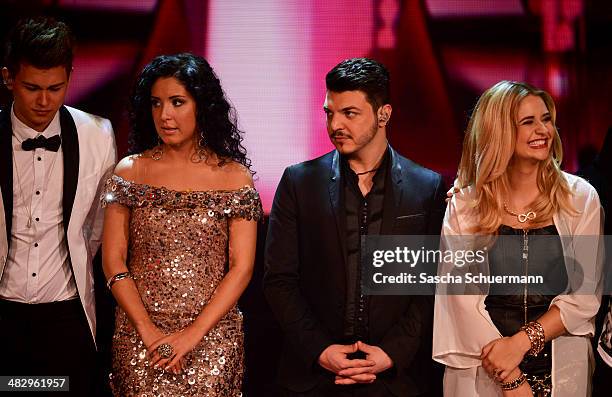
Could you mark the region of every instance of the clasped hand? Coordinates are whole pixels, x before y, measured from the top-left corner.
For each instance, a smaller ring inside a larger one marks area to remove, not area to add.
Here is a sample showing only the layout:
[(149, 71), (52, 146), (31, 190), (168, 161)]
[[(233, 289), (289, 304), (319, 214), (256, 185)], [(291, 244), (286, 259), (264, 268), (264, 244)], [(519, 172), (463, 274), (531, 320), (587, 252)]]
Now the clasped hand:
[[(336, 344), (328, 346), (321, 354), (318, 361), (321, 366), (331, 372), (336, 373), (335, 384), (348, 385), (358, 383), (373, 383), (377, 374), (393, 366), (393, 363), (389, 356), (378, 346), (373, 346), (359, 341), (350, 345), (342, 345)], [(360, 351), (366, 354), (365, 359), (349, 359), (347, 355)]]
[(529, 339), (526, 343), (523, 339), (528, 336), (518, 333), (511, 337), (505, 337), (491, 341), (483, 347), (480, 358), (482, 359), (482, 366), (493, 379), (504, 382), (512, 380), (508, 378), (514, 369), (516, 369), (523, 359), (530, 346)]
[[(184, 356), (195, 348), (195, 346), (199, 343), (203, 336), (195, 329), (188, 327), (180, 331), (165, 335), (156, 327), (146, 332), (141, 335), (144, 343), (147, 348), (149, 360), (149, 365), (153, 366), (156, 368), (160, 367), (167, 371), (177, 374), (183, 371), (185, 363)], [(172, 355), (168, 358), (162, 358), (157, 349), (161, 344), (169, 344), (172, 348)]]

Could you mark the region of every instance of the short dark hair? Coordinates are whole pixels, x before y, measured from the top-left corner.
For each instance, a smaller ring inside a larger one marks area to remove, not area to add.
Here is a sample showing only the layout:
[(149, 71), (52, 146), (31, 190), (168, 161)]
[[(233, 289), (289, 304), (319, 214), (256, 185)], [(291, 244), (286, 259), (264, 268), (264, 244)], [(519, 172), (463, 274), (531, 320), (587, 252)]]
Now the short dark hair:
[(326, 74), (326, 87), (328, 91), (336, 92), (353, 91), (358, 90), (364, 92), (367, 100), (372, 106), (374, 111), (377, 111), (379, 107), (390, 103), (390, 91), (389, 86), (390, 78), (389, 73), (385, 66), (374, 60), (367, 58), (352, 58), (343, 61), (337, 65), (330, 71)]
[(64, 66), (69, 76), (72, 68), (73, 56), (74, 37), (69, 27), (64, 23), (49, 17), (22, 18), (9, 34), (6, 47), (5, 65), (12, 75), (18, 73), (21, 63), (25, 63), (40, 69), (47, 69), (59, 66)]

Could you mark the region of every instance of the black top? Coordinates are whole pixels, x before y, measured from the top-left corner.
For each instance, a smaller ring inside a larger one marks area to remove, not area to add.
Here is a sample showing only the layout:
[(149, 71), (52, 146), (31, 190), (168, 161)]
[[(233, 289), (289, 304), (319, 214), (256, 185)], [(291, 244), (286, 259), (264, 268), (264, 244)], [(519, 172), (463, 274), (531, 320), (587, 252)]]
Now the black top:
[[(561, 294), (566, 288), (568, 281), (560, 237), (555, 226), (551, 225), (536, 229), (532, 229), (527, 232), (527, 247), (524, 246), (524, 230), (510, 227), (506, 225), (501, 225), (498, 230), (498, 238), (494, 245), (489, 251), (489, 271), (492, 276), (505, 275), (521, 276), (527, 274), (531, 276), (543, 276), (544, 284), (528, 284), (528, 303), (535, 304), (549, 304), (551, 297), (544, 297), (545, 295), (554, 296)], [(523, 305), (524, 284), (491, 284), (489, 295), (505, 295), (503, 298), (504, 304), (510, 304)], [(527, 259), (523, 256), (527, 252)]]
[[(499, 237), (489, 252), (489, 269), (491, 275), (543, 275), (544, 284), (527, 284), (527, 295), (525, 296), (525, 284), (492, 284), (488, 295), (485, 300), (485, 306), (494, 324), (503, 336), (512, 336), (526, 323), (537, 320), (547, 311), (553, 298), (565, 290), (568, 280), (560, 237), (554, 225), (529, 230), (525, 236), (525, 231), (502, 225), (498, 230)], [(550, 341), (536, 358), (526, 355), (519, 367), (528, 375), (535, 375), (541, 378), (549, 376), (552, 368)], [(547, 383), (551, 382), (549, 377)]]
[(368, 325), (367, 311), (368, 297), (361, 294), (361, 237), (368, 234), (380, 234), (381, 230), (385, 191), (385, 177), (387, 173), (388, 162), (386, 153), (381, 164), (373, 177), (373, 185), (370, 191), (364, 197), (358, 186), (359, 179), (357, 175), (350, 167), (346, 159), (341, 157), (341, 170), (342, 174), (346, 224), (347, 270), (345, 316), (344, 332), (347, 343), (368, 339)]

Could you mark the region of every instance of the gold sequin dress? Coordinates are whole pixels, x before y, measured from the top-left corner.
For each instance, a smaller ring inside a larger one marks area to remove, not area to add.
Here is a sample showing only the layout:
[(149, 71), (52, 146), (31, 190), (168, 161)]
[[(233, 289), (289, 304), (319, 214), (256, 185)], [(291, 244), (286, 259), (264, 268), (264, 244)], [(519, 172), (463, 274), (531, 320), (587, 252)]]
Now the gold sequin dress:
[[(228, 220), (235, 217), (258, 221), (263, 213), (258, 193), (254, 188), (246, 187), (236, 190), (218, 190), (195, 192), (181, 192), (127, 181), (115, 175), (108, 179), (101, 200), (103, 204), (119, 203), (130, 208), (128, 267), (133, 276), (143, 302), (152, 320), (161, 331), (167, 334), (183, 329), (192, 323), (207, 303), (227, 271), (228, 261)], [(182, 374), (176, 375), (148, 366), (145, 346), (123, 310), (117, 307), (112, 351), (113, 359), (110, 383), (115, 396), (165, 397), (194, 396), (241, 396), (243, 369), (243, 338), (242, 315), (235, 306), (186, 357), (186, 365)]]

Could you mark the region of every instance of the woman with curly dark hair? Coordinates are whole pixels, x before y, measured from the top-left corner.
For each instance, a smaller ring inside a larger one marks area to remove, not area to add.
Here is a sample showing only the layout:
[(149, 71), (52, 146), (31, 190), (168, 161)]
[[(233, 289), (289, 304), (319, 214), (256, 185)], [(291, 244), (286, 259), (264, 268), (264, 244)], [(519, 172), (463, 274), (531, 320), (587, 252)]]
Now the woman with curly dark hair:
[(205, 59), (191, 54), (159, 56), (145, 67), (134, 88), (131, 113), (131, 155), (121, 161), (108, 181), (101, 199), (106, 206), (103, 241), (103, 267), (110, 288), (118, 303), (113, 348), (111, 383), (114, 394), (122, 396), (143, 395), (240, 396), (243, 368), (243, 340), (242, 317), (235, 304), (251, 278), (256, 244), (256, 221), (262, 217), (261, 203), (252, 181), (252, 173), (233, 110), (226, 99), (216, 75)]

